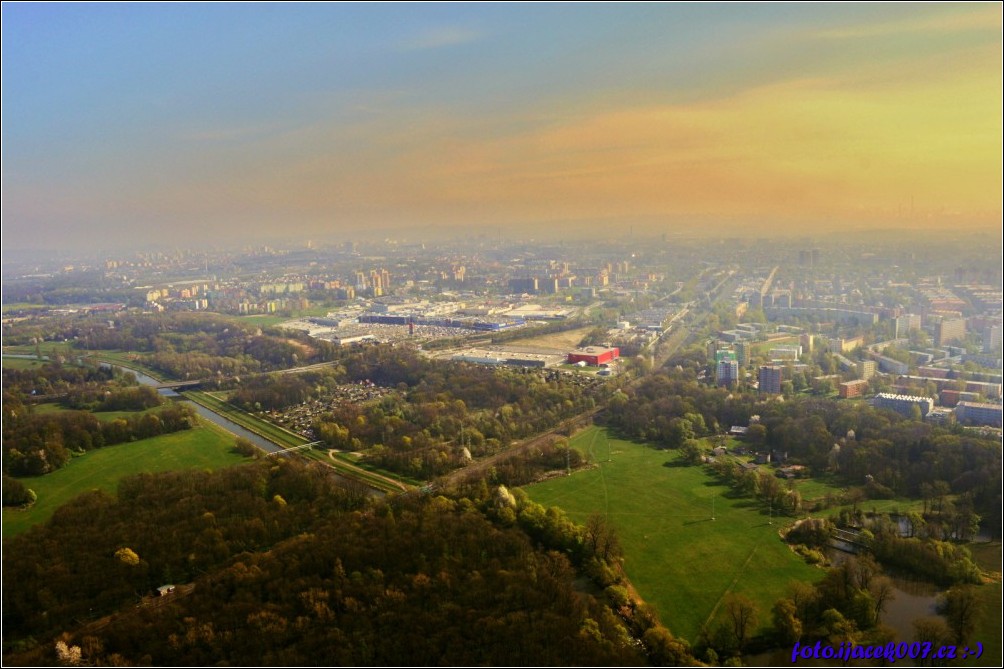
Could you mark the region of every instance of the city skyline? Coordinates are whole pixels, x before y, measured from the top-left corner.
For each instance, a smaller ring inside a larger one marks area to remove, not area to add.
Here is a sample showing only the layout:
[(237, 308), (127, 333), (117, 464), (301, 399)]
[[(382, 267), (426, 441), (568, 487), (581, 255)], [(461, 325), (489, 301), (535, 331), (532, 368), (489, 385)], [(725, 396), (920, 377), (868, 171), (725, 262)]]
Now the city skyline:
[(3, 7), (3, 241), (6, 249), (94, 249), (184, 239), (216, 241), (294, 235), (323, 238), (380, 230), (466, 229), (476, 233), (612, 226), (667, 233), (712, 229), (730, 233), (806, 231), (815, 227), (998, 230), (1001, 214), (1001, 10), (999, 4), (739, 5), (716, 4), (596, 5), (127, 5), (6, 3)]

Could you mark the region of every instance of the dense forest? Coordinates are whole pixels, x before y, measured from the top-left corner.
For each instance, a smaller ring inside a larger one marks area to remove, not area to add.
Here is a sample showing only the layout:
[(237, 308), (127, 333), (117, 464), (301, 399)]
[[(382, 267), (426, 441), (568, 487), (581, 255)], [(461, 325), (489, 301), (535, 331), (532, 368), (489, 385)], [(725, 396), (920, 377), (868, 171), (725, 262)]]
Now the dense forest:
[[(360, 491), (337, 486), (321, 469), (291, 461), (246, 464), (213, 473), (189, 472), (133, 477), (122, 482), (117, 499), (101, 493), (86, 494), (59, 511), (51, 521), (5, 543), (3, 609), (6, 662), (53, 665), (74, 658), (87, 664), (208, 665), (219, 663), (250, 665), (421, 665), (425, 664), (562, 665), (635, 665), (646, 662), (691, 663), (690, 651), (649, 615), (613, 612), (610, 595), (595, 597), (576, 586), (578, 574), (589, 573), (610, 591), (617, 579), (610, 568), (619, 554), (613, 531), (598, 522), (576, 527), (557, 509), (544, 509), (502, 487), (486, 488), (484, 481), (450, 497), (413, 495), (375, 503)], [(178, 584), (175, 593), (156, 599), (147, 595), (164, 584)]]

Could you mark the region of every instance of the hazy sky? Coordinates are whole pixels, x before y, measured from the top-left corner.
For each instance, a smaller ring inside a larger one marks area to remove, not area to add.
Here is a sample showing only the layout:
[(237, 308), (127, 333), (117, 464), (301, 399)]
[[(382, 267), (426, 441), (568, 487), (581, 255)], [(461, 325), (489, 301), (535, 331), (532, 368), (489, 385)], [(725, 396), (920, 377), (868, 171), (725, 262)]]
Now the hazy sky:
[(532, 226), (604, 221), (670, 230), (698, 223), (752, 227), (1000, 225), (1002, 188), (1002, 12), (1000, 4), (632, 4), (544, 5), (282, 4), (3, 4), (2, 80), (3, 243), (6, 248), (94, 246), (154, 241), (182, 244), (259, 235), (298, 235), (320, 239), (380, 228)]

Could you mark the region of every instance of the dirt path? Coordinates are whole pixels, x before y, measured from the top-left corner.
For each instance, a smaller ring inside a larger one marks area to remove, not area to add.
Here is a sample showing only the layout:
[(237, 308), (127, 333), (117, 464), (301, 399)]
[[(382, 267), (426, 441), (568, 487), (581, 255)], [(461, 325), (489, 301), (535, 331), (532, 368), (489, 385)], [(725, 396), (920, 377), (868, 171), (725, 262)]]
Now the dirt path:
[(338, 452), (334, 449), (328, 449), (327, 454), (333, 463), (337, 463), (338, 467), (331, 465), (337, 471), (339, 467), (343, 467), (354, 472), (360, 473), (364, 479), (361, 481), (365, 483), (365, 477), (371, 477), (379, 479), (399, 489), (403, 492), (407, 492), (411, 489), (401, 482), (374, 472), (359, 467), (343, 460), (338, 459), (334, 456)]

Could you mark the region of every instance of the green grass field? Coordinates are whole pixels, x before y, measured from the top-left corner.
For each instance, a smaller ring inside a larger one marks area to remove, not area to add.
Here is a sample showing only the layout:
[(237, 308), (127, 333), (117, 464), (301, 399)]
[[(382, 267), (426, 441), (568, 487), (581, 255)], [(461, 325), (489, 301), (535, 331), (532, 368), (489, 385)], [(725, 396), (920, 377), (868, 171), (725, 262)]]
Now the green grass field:
[(293, 320), (294, 317), (269, 314), (241, 316), (239, 321), (246, 324), (252, 324), (261, 327), (272, 327), (288, 321)]
[(538, 504), (562, 507), (574, 521), (582, 523), (592, 512), (604, 513), (617, 530), (625, 553), (624, 569), (642, 598), (656, 608), (664, 624), (675, 634), (694, 642), (703, 624), (714, 625), (723, 613), (721, 603), (729, 591), (745, 595), (758, 604), (760, 623), (764, 627), (770, 624), (770, 608), (785, 592), (790, 581), (813, 581), (822, 577), (823, 571), (806, 565), (778, 536), (778, 529), (793, 521), (788, 518), (775, 519), (771, 526), (766, 515), (751, 500), (728, 497), (729, 489), (716, 483), (700, 466), (677, 466), (677, 453), (615, 438), (604, 429), (593, 427), (574, 435), (570, 443), (599, 466), (525, 488)]
[(51, 308), (50, 305), (30, 303), (10, 303), (0, 306), (0, 312), (5, 313), (16, 311), (42, 311)]
[(13, 358), (4, 356), (0, 365), (2, 368), (13, 369), (26, 369), (40, 367), (49, 361), (40, 361), (35, 359)]
[(38, 496), (36, 503), (28, 510), (3, 509), (2, 536), (6, 537), (21, 533), (36, 524), (46, 521), (58, 508), (82, 492), (99, 489), (115, 493), (119, 479), (133, 474), (194, 468), (215, 469), (238, 463), (246, 459), (233, 451), (234, 436), (214, 425), (204, 423), (201, 427), (184, 431), (98, 449), (72, 459), (63, 468), (44, 476), (21, 479), (24, 484), (35, 491)]

